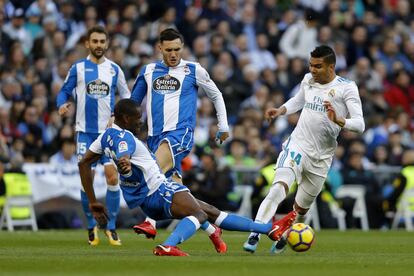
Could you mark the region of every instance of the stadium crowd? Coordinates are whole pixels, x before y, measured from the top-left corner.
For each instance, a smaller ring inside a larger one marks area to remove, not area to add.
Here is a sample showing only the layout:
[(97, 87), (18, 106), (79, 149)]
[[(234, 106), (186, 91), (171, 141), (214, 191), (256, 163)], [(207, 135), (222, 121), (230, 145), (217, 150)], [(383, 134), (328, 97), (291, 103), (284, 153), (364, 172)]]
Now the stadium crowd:
[[(168, 27), (177, 28), (185, 37), (184, 59), (198, 61), (205, 67), (223, 94), (231, 127), (231, 140), (223, 146), (217, 146), (214, 139), (217, 130), (214, 108), (205, 95), (199, 94), (198, 113), (194, 152), (183, 162), (189, 177), (195, 183), (191, 189), (203, 199), (231, 198), (232, 181), (228, 181), (231, 168), (248, 168), (257, 169), (274, 162), (284, 140), (292, 131), (298, 119), (298, 113), (269, 124), (263, 117), (265, 108), (281, 105), (295, 93), (307, 69), (308, 54), (318, 45), (325, 44), (334, 48), (337, 56), (337, 74), (355, 81), (359, 88), (367, 128), (362, 137), (346, 130), (341, 133), (330, 179), (332, 192), (343, 183), (365, 183), (370, 196), (381, 216), (385, 213), (382, 189), (372, 170), (384, 166), (401, 166), (403, 152), (414, 147), (414, 79), (414, 5), (408, 0), (241, 0), (178, 0), (174, 1), (150, 0), (117, 1), (113, 0), (60, 0), (14, 1), (2, 0), (0, 4), (0, 158), (3, 163), (22, 158), (25, 162), (46, 162), (59, 160), (58, 156), (75, 163), (74, 130), (74, 115), (63, 119), (57, 114), (56, 97), (72, 63), (86, 56), (84, 45), (86, 30), (97, 24), (104, 25), (110, 34), (110, 45), (106, 55), (123, 68), (130, 90), (142, 65), (161, 57), (156, 45), (159, 32)], [(250, 182), (242, 175), (236, 175), (237, 183)], [(380, 222), (371, 226), (381, 227)], [(211, 180), (220, 180), (220, 185)]]

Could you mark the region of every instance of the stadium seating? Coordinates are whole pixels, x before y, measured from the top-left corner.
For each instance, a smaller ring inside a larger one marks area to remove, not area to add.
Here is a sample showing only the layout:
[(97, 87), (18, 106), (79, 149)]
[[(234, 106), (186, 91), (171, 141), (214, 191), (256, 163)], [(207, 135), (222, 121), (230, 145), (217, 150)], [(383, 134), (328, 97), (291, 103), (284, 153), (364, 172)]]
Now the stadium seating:
[(33, 202), (31, 185), (26, 175), (21, 173), (9, 173), (4, 176), (6, 184), (6, 199), (0, 219), (0, 230), (7, 226), (8, 231), (14, 231), (14, 226), (31, 226), (34, 232), (38, 230), (34, 208), (34, 202)]
[(336, 198), (346, 197), (350, 197), (356, 199), (355, 204), (353, 210), (353, 216), (360, 219), (361, 225), (362, 230), (367, 231), (369, 230), (368, 218), (365, 199), (365, 188), (363, 185), (353, 184), (347, 184), (339, 187), (336, 193)]

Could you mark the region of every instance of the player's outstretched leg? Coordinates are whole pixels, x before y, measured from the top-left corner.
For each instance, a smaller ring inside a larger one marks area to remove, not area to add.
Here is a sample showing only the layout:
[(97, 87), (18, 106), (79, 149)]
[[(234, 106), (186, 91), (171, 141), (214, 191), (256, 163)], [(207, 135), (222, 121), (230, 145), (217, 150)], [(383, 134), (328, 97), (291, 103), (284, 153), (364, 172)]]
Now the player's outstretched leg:
[(80, 191), (81, 197), (81, 204), (87, 220), (88, 236), (88, 244), (94, 246), (99, 245), (98, 229), (96, 225), (96, 222), (89, 207), (89, 201), (86, 194), (83, 190)]
[(106, 208), (107, 206), (109, 220), (105, 232), (106, 237), (107, 236), (108, 240), (111, 245), (118, 246), (122, 245), (121, 241), (116, 230), (116, 219), (119, 212), (120, 206), (120, 188), (118, 182), (118, 174), (115, 167), (112, 164), (108, 165), (104, 165), (104, 169), (106, 180), (108, 184), (107, 186), (106, 201)]
[[(291, 186), (295, 180), (295, 175), (291, 169), (292, 168), (277, 168), (277, 172), (274, 180), (269, 192), (265, 198), (261, 203), (254, 222), (262, 223), (266, 223), (270, 221), (275, 214), (279, 204), (284, 200)], [(243, 246), (243, 249), (248, 252), (253, 253), (255, 252), (259, 242), (260, 238), (260, 234), (252, 232)]]
[(156, 247), (153, 251), (154, 255), (161, 256), (188, 256), (188, 254), (177, 247), (178, 244), (183, 242), (195, 234), (195, 233), (200, 227), (200, 223), (196, 217), (192, 216), (187, 216), (180, 221), (174, 231), (170, 235), (166, 241)]
[(166, 241), (156, 247), (153, 251), (154, 255), (161, 256), (188, 256), (188, 254), (184, 252), (177, 247), (178, 244), (183, 242), (193, 236), (200, 227), (201, 224), (207, 221), (207, 215), (201, 208), (193, 196), (187, 191), (181, 191), (175, 193), (172, 199), (170, 210), (173, 217), (181, 220)]
[(260, 233), (268, 235), (270, 239), (275, 240), (279, 240), (284, 232), (292, 225), (296, 217), (296, 213), (297, 212), (293, 211), (280, 220), (272, 223), (266, 223), (266, 224), (254, 222), (254, 221), (248, 218), (233, 214), (229, 214), (225, 212), (219, 210), (213, 206), (201, 201), (198, 202), (202, 208), (208, 215), (208, 219), (216, 225), (223, 229), (232, 231), (253, 232)]

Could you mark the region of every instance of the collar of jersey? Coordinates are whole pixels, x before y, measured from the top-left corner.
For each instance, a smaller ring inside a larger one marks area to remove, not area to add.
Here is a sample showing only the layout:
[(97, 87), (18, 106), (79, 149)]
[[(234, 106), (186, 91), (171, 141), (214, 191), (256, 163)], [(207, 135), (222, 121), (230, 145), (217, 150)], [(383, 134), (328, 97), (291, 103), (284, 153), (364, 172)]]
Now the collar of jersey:
[(158, 63), (165, 67), (170, 68), (177, 68), (185, 64), (186, 62), (181, 58), (180, 62), (177, 66), (173, 67), (167, 66), (164, 61), (165, 60), (162, 60)]
[(116, 124), (114, 122), (112, 125), (112, 129), (113, 128), (120, 131), (124, 131), (124, 129), (123, 129)]
[[(95, 64), (95, 63), (91, 61), (90, 56), (89, 54), (86, 58), (86, 60), (87, 60)], [(99, 64), (96, 65), (99, 65), (104, 63), (108, 60), (107, 59), (104, 55), (103, 59), (104, 58), (103, 62)]]
[(309, 85), (314, 87), (321, 88), (327, 88), (334, 85), (339, 77), (340, 76), (335, 76), (335, 78), (330, 82), (325, 84), (315, 83), (317, 82), (311, 82), (311, 80), (313, 81), (313, 78), (311, 78), (308, 82)]

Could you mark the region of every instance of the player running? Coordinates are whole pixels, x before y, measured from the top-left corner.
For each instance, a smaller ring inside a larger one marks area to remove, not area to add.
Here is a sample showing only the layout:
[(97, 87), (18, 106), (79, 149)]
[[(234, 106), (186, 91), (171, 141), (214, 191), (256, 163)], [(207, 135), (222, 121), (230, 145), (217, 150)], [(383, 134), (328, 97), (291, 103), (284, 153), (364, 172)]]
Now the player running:
[[(86, 59), (82, 59), (73, 64), (57, 97), (57, 103), (59, 115), (67, 115), (71, 103), (68, 101), (71, 96), (76, 102), (76, 142), (78, 159), (80, 160), (86, 152), (92, 142), (104, 131), (111, 119), (115, 103), (115, 90), (117, 89), (121, 98), (126, 98), (130, 97), (130, 92), (127, 86), (124, 74), (119, 66), (104, 56), (108, 47), (109, 39), (106, 30), (100, 26), (95, 26), (88, 31), (85, 46), (89, 50), (89, 54)], [(105, 233), (111, 245), (122, 245), (115, 228), (116, 217), (119, 211), (120, 199), (120, 192), (118, 182), (118, 174), (115, 166), (111, 163), (109, 158), (103, 156), (98, 160), (104, 167), (104, 171), (107, 184), (106, 204), (109, 212), (109, 221)], [(91, 245), (99, 245), (99, 240), (96, 223), (90, 211), (88, 199), (84, 191), (81, 189), (81, 199), (83, 210), (87, 218), (88, 230), (88, 243)], [(95, 162), (92, 167), (95, 168), (97, 162)]]
[(113, 159), (117, 166), (120, 173), (120, 184), (124, 198), (129, 208), (141, 207), (144, 212), (155, 219), (166, 219), (173, 218), (181, 220), (166, 241), (154, 248), (153, 253), (158, 256), (188, 256), (188, 254), (180, 250), (177, 246), (195, 234), (198, 228), (209, 221), (224, 229), (235, 231), (253, 231), (267, 235), (274, 240), (280, 239), (283, 232), (290, 227), (296, 215), (286, 217), (277, 222), (263, 224), (254, 222), (250, 219), (220, 211), (216, 208), (193, 197), (187, 187), (179, 183), (169, 180), (162, 174), (154, 156), (141, 141), (134, 137), (139, 132), (141, 112), (135, 101), (124, 99), (118, 102), (115, 107), (115, 123), (98, 137), (92, 144), (79, 164), (79, 168), (83, 187), (88, 197), (93, 215), (100, 224), (104, 224), (108, 221), (104, 206), (96, 200), (92, 183), (92, 174), (91, 165), (104, 155)]
[[(309, 64), (310, 73), (306, 74), (301, 84), (298, 94), (293, 97), (279, 108), (271, 108), (265, 112), (265, 116), (268, 120), (272, 120), (282, 115), (288, 115), (302, 110), (298, 123), (291, 135), (283, 145), (283, 150), (279, 155), (276, 165), (275, 178), (268, 194), (261, 204), (254, 220), (259, 223), (267, 223), (274, 215), (279, 204), (283, 201), (292, 185), (296, 180), (298, 187), (292, 212), (297, 212), (297, 222), (303, 222), (306, 214), (314, 200), (320, 192), (327, 176), (337, 144), (336, 140), (342, 128), (356, 132), (362, 133), (365, 127), (358, 89), (355, 82), (335, 75), (335, 69), (336, 57), (334, 52), (329, 46), (318, 46), (311, 53)], [(244, 250), (254, 253), (259, 242), (260, 234), (253, 231), (244, 245)], [(280, 241), (274, 243), (271, 250), (274, 253), (280, 253), (284, 251), (286, 244), (286, 240), (284, 236)]]
[[(163, 57), (162, 61), (151, 63), (143, 67), (137, 78), (132, 91), (131, 99), (140, 104), (147, 95), (147, 103), (146, 108), (147, 112), (148, 138), (147, 144), (152, 152), (154, 152), (158, 163), (167, 177), (172, 177), (174, 181), (182, 183), (181, 174), (181, 162), (190, 152), (193, 146), (193, 133), (196, 123), (197, 100), (198, 88), (203, 90), (213, 103), (217, 112), (218, 126), (217, 140), (221, 143), (229, 137), (229, 127), (227, 121), (226, 107), (221, 93), (207, 72), (199, 63), (187, 61), (181, 58), (184, 47), (182, 34), (175, 30), (170, 28), (160, 32), (159, 47)], [(203, 228), (208, 234), (218, 253), (224, 253), (228, 248), (221, 238), (221, 230), (207, 223)], [(155, 223), (148, 218), (144, 223), (134, 226), (137, 233), (142, 233), (151, 238), (156, 237)]]

